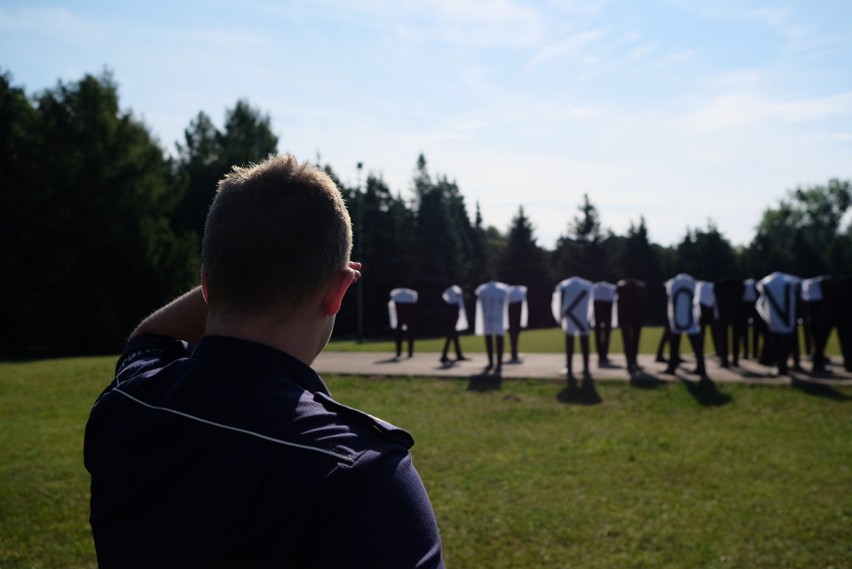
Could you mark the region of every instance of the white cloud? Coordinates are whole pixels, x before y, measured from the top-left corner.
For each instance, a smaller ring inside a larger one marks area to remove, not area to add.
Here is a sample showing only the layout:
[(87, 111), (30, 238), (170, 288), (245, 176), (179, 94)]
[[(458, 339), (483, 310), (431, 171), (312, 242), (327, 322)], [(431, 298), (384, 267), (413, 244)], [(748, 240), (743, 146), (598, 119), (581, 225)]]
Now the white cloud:
[(852, 93), (845, 93), (823, 97), (782, 101), (776, 101), (764, 96), (741, 93), (731, 93), (716, 96), (700, 107), (684, 114), (674, 120), (673, 125), (687, 130), (702, 131), (746, 128), (762, 122), (777, 121), (788, 123), (810, 122), (827, 118), (852, 115)]
[(101, 26), (93, 22), (79, 16), (67, 8), (61, 7), (54, 8), (30, 7), (22, 8), (14, 12), (0, 5), (0, 29), (6, 34), (32, 34), (54, 38), (58, 37), (75, 38), (79, 41), (91, 40), (92, 36), (101, 37)]
[(381, 1), (353, 3), (349, 2), (339, 2), (340, 9), (369, 14), (395, 28), (398, 36), (405, 40), (422, 42), (435, 41), (450, 45), (474, 47), (514, 47), (531, 45), (540, 41), (542, 34), (542, 18), (539, 12), (525, 4), (508, 0), (419, 0), (411, 1), (385, 2)]
[(585, 57), (585, 48), (603, 38), (609, 33), (603, 29), (597, 29), (578, 32), (565, 37), (546, 46), (542, 49), (531, 59), (530, 64), (535, 66), (557, 59), (569, 58), (576, 59)]

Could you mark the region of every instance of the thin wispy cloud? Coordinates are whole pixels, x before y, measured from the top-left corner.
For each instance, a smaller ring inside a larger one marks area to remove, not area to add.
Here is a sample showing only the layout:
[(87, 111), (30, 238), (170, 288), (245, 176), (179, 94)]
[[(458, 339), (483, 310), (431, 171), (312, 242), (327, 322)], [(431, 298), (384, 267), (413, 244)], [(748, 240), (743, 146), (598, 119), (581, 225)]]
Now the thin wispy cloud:
[(711, 217), (735, 244), (749, 240), (763, 210), (793, 186), (824, 183), (831, 177), (852, 178), (849, 150), (852, 143), (852, 40), (845, 28), (852, 19), (852, 4), (845, 0), (778, 0), (651, 0), (644, 2), (517, 0), (247, 0), (197, 4), (178, 0), (102, 5), (64, 0), (7, 0), (0, 8), (0, 45), (5, 67), (31, 93), (109, 67), (119, 85), (122, 106), (132, 108), (170, 150), (199, 110), (221, 125), (225, 109), (242, 97), (271, 117), (281, 148), (313, 161), (318, 153), (346, 183), (355, 183), (357, 162), (383, 175), (394, 193), (408, 194), (417, 154), (424, 152), (431, 169), (457, 180), (470, 208), (479, 200), (486, 223), (505, 229), (521, 203), (536, 226), (540, 243), (550, 246), (564, 230), (585, 192), (600, 209), (603, 225), (621, 233), (644, 215), (653, 239), (665, 244), (679, 241), (687, 226), (701, 226)]

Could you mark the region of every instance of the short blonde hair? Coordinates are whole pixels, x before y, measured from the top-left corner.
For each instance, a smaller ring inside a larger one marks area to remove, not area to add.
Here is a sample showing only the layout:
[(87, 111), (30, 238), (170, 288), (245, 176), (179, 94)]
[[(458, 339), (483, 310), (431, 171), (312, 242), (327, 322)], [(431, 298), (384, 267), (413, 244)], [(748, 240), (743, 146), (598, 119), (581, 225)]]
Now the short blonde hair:
[(210, 308), (253, 314), (271, 310), (287, 312), (298, 307), (328, 284), (333, 274), (346, 266), (350, 258), (352, 243), (351, 220), (339, 190), (332, 179), (323, 171), (290, 155), (280, 155), (248, 167), (236, 167), (219, 182), (216, 196), (208, 213), (202, 245), (202, 264), (208, 287)]

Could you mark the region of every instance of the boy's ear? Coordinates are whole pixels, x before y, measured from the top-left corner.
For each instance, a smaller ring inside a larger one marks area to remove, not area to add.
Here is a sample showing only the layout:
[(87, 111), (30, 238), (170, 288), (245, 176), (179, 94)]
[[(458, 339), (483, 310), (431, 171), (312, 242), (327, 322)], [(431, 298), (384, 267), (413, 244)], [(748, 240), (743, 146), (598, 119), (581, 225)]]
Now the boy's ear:
[(208, 288), (206, 275), (202, 267), (200, 274), (201, 285), (202, 295), (206, 304), (209, 304)]
[(349, 287), (358, 280), (358, 273), (350, 268), (346, 268), (335, 273), (324, 295), (322, 308), (325, 316), (333, 316), (337, 314), (341, 307), (342, 301)]

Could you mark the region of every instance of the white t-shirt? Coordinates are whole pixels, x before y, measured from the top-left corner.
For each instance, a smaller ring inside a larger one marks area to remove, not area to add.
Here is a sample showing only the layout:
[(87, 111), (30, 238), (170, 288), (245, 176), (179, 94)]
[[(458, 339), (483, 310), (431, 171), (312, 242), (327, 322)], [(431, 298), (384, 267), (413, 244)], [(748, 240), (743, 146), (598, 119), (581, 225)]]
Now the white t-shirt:
[(591, 299), (592, 283), (580, 277), (572, 277), (562, 281), (556, 285), (553, 293), (551, 306), (554, 319), (559, 323), (566, 334), (573, 336), (588, 336), (590, 325), (589, 311), (592, 306)]
[(616, 285), (605, 281), (600, 281), (593, 284), (592, 293), (593, 301), (598, 302), (613, 302), (617, 291)]
[(759, 295), (756, 305), (757, 312), (766, 323), (772, 333), (786, 334), (791, 333), (795, 330), (796, 319), (797, 286), (802, 281), (798, 277), (780, 272), (774, 272), (761, 279), (756, 285)]
[(823, 299), (822, 289), (821, 285), (824, 277), (822, 276), (802, 280), (801, 299), (807, 302), (815, 302)]
[(418, 299), (418, 294), (415, 290), (407, 288), (395, 288), (390, 293), (390, 299), (388, 303), (388, 309), (390, 325), (391, 329), (396, 329), (398, 325), (398, 320), (397, 315), (396, 304), (415, 304)]
[(459, 306), (458, 316), (455, 327), (456, 331), (462, 331), (468, 329), (469, 325), (464, 305), (464, 301), (462, 289), (457, 285), (453, 285), (444, 290), (442, 296), (443, 300), (448, 304), (452, 305), (455, 304)]
[(699, 304), (694, 302), (695, 292), (695, 281), (689, 274), (679, 274), (665, 283), (666, 291), (668, 296), (667, 311), (670, 331), (677, 334), (699, 334), (699, 321), (700, 313)]
[(477, 298), (475, 329), (475, 335), (503, 335), (508, 326), (508, 318), (507, 303), (509, 286), (500, 282), (492, 281), (481, 285), (475, 291)]

